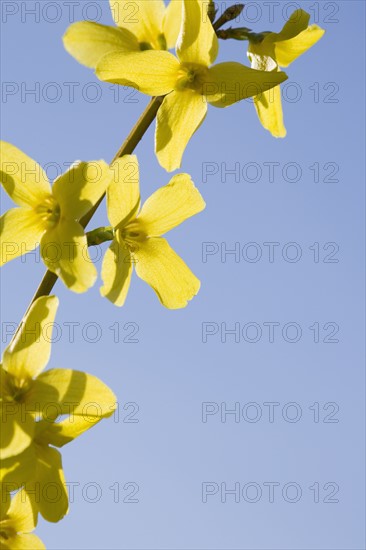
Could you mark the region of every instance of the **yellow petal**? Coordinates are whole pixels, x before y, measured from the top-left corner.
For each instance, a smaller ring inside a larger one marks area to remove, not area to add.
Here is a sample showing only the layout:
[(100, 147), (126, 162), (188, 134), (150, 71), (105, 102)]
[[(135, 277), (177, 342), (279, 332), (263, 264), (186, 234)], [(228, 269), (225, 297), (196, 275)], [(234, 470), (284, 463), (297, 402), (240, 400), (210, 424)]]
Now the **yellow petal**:
[(1, 243), (0, 252), (0, 267), (11, 260), (23, 255), (35, 249), (39, 244), (42, 236), (45, 230), (45, 227), (40, 217), (32, 209), (24, 207), (11, 209), (0, 217), (0, 239)]
[(126, 30), (114, 27), (102, 25), (98, 23), (86, 21), (82, 21), (71, 24), (62, 38), (66, 51), (70, 54), (80, 63), (88, 67), (95, 68), (98, 62), (103, 56), (112, 51), (118, 50), (129, 51), (140, 51), (139, 43), (133, 34)]
[[(303, 10), (297, 9), (290, 17), (280, 33), (270, 33), (266, 35), (263, 41), (259, 43), (250, 42), (248, 51), (260, 57), (270, 56), (280, 67), (286, 67), (298, 57), (306, 51), (318, 41), (323, 35), (325, 31), (316, 25), (308, 26), (310, 18), (309, 14)], [(254, 68), (260, 68), (255, 65)]]
[(101, 295), (109, 300), (116, 305), (120, 307), (124, 305), (130, 285), (133, 268), (132, 260), (129, 250), (123, 242), (118, 242), (116, 238), (107, 250), (103, 260), (101, 275), (104, 284), (100, 290)]
[(35, 464), (36, 460), (35, 449), (36, 446), (32, 443), (19, 455), (5, 459), (0, 461), (0, 480), (9, 491), (13, 491), (21, 488), (29, 480), (33, 480), (35, 469)]
[(169, 184), (157, 190), (145, 203), (137, 220), (145, 230), (148, 236), (160, 236), (177, 226), (192, 216), (202, 211), (205, 207), (205, 203), (201, 195), (188, 174), (174, 175)]
[(284, 125), (281, 94), (280, 86), (277, 86), (259, 96), (254, 97), (254, 104), (260, 121), (264, 128), (269, 131), (275, 137), (282, 138), (286, 136), (286, 129)]
[(25, 484), (25, 489), (31, 497), (32, 501), (46, 521), (53, 522), (58, 522), (68, 513), (68, 496), (62, 466), (62, 461), (61, 454), (55, 449), (45, 445), (36, 445), (36, 459), (33, 479)]
[(181, 62), (200, 64), (207, 67), (211, 65), (217, 57), (219, 48), (217, 37), (207, 13), (208, 2), (203, 0), (184, 0), (183, 19), (181, 31), (177, 43), (176, 51)]
[(290, 39), (298, 35), (308, 27), (310, 16), (308, 13), (301, 9), (296, 9), (291, 15), (281, 31), (278, 33), (269, 33), (265, 38), (264, 42), (277, 42)]
[(132, 87), (147, 95), (158, 96), (167, 94), (173, 90), (177, 80), (180, 65), (176, 57), (167, 51), (151, 51), (127, 54), (119, 52), (115, 52), (105, 55), (97, 66), (96, 75), (100, 80)]
[(20, 383), (25, 380), (35, 377), (44, 369), (49, 360), (51, 351), (52, 329), (59, 302), (57, 297), (53, 296), (45, 296), (37, 299), (32, 305), (27, 313), (19, 331), (14, 339), (4, 352), (3, 361), (3, 367), (9, 373)]
[(51, 188), (47, 176), (41, 167), (33, 160), (17, 148), (6, 142), (0, 141), (0, 180), (5, 190), (15, 203), (21, 206), (36, 206), (44, 201), (51, 193)]
[[(298, 35), (308, 27), (310, 17), (308, 13), (300, 9), (294, 12), (279, 33), (270, 32), (265, 35), (264, 39), (260, 42), (255, 42), (249, 41), (248, 56), (252, 62), (252, 68), (263, 70), (272, 70), (274, 67), (266, 66), (267, 63), (277, 66), (278, 63), (276, 57), (275, 49), (276, 45), (282, 41), (290, 40)], [(268, 56), (271, 60), (267, 60)]]
[(77, 221), (61, 219), (56, 227), (46, 232), (41, 241), (41, 252), (43, 260), (48, 269), (58, 275), (69, 289), (78, 293), (84, 292), (94, 285), (97, 277), (97, 271), (89, 256), (86, 236), (82, 227)]
[(176, 44), (180, 31), (182, 20), (183, 0), (171, 0), (168, 5), (165, 12), (163, 23), (163, 30), (166, 40), (168, 49), (174, 48)]
[(113, 177), (107, 191), (107, 209), (109, 221), (115, 228), (126, 223), (130, 219), (136, 216), (139, 208), (140, 202), (139, 177), (139, 167), (136, 155), (126, 155), (119, 159), (112, 165)]
[(53, 186), (53, 193), (61, 208), (61, 216), (65, 216), (71, 219), (79, 219), (91, 209), (96, 203), (106, 190), (113, 177), (113, 173), (105, 162), (103, 160), (90, 162), (78, 162), (71, 166), (69, 170), (56, 179)]
[(207, 103), (204, 97), (190, 90), (180, 92), (176, 91), (168, 95), (164, 100), (157, 114), (157, 120), (155, 142), (155, 149), (158, 160), (162, 167), (169, 172), (177, 169), (181, 166), (182, 156), (189, 141), (203, 121), (207, 112)]
[(164, 0), (110, 0), (110, 4), (113, 18), (115, 22), (119, 27), (127, 29), (136, 36), (139, 42), (149, 44), (156, 49), (160, 49), (158, 39), (162, 32), (162, 26), (165, 9)]
[[(35, 380), (26, 396), (27, 409), (31, 411), (33, 406), (37, 408), (48, 422), (52, 421), (61, 415), (69, 415), (71, 424), (75, 416), (82, 416), (92, 423), (102, 418), (110, 416), (114, 411), (116, 403), (116, 398), (113, 392), (100, 380), (94, 376), (81, 371), (76, 371), (69, 369), (52, 369), (43, 373)], [(41, 438), (43, 443), (49, 442)]]
[(25, 412), (25, 407), (20, 403), (7, 401), (5, 402), (0, 402), (0, 457), (1, 461), (18, 455), (24, 451), (31, 444), (34, 432), (35, 423), (33, 417)]
[(26, 492), (22, 489), (13, 497), (10, 506), (8, 513), (8, 521), (16, 532), (21, 533), (28, 533), (34, 530), (37, 524), (37, 515), (30, 499)]
[(62, 447), (66, 444), (72, 441), (97, 424), (101, 419), (100, 417), (90, 416), (84, 415), (86, 416), (73, 416), (72, 421), (68, 418), (60, 422), (56, 422), (48, 423), (44, 437), (47, 438), (48, 443), (57, 447)]
[(233, 62), (225, 62), (214, 66), (209, 71), (206, 84), (207, 99), (213, 106), (223, 108), (246, 98), (261, 94), (271, 88), (278, 85), (287, 79), (287, 74), (277, 71), (258, 71), (247, 67), (239, 63)]
[(4, 520), (6, 517), (11, 503), (10, 488), (6, 486), (3, 482), (0, 482), (0, 494), (1, 502), (2, 506), (0, 506), (0, 522)]
[(297, 36), (289, 40), (278, 42), (275, 43), (275, 52), (276, 60), (279, 66), (286, 67), (315, 44), (317, 42), (321, 39), (325, 32), (325, 31), (316, 25), (312, 25)]
[(137, 275), (154, 289), (161, 303), (166, 307), (170, 309), (177, 309), (186, 307), (187, 303), (198, 293), (200, 286), (200, 282), (191, 271), (185, 263), (173, 250), (165, 239), (161, 238), (151, 238), (139, 243), (139, 247), (134, 254), (136, 261), (135, 267)]
[(36, 535), (32, 534), (18, 534), (10, 537), (4, 542), (1, 542), (0, 550), (47, 550), (43, 543)]

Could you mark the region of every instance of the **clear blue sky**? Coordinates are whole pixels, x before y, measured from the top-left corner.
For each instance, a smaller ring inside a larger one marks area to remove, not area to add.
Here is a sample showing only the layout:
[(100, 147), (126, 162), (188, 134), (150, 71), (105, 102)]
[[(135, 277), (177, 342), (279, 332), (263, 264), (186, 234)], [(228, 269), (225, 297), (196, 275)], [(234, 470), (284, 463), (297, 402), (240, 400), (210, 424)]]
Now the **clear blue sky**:
[[(279, 30), (283, 24), (283, 11), (301, 5), (327, 32), (321, 42), (289, 68), (284, 105), (288, 137), (277, 141), (261, 128), (249, 100), (224, 110), (211, 108), (207, 119), (186, 150), (182, 171), (189, 172), (207, 202), (207, 210), (170, 233), (169, 240), (203, 282), (199, 295), (184, 311), (164, 311), (150, 288), (134, 276), (126, 306), (120, 310), (99, 296), (99, 283), (87, 295), (75, 296), (58, 283), (60, 340), (54, 344), (50, 367), (74, 367), (96, 374), (114, 389), (120, 403), (120, 421), (106, 420), (62, 451), (66, 479), (77, 484), (69, 516), (55, 526), (40, 521), (38, 532), (50, 550), (83, 549), (136, 549), (359, 550), (364, 548), (364, 305), (363, 286), (364, 262), (364, 2), (348, 0), (339, 2), (249, 2), (240, 26)], [(2, 2), (2, 138), (18, 146), (56, 175), (56, 166), (76, 160), (111, 159), (148, 100), (121, 88), (116, 102), (116, 88), (100, 82), (65, 52), (60, 38), (68, 25), (70, 4), (66, 2)], [(19, 321), (45, 269), (31, 255), (2, 269), (2, 328), (5, 347), (4, 323)], [(153, 128), (137, 149), (141, 167), (141, 186), (144, 199), (171, 178), (159, 166), (153, 154)], [(100, 17), (101, 22), (112, 23), (107, 1), (75, 2), (74, 20)], [(221, 43), (220, 59), (246, 62), (245, 43)], [(104, 206), (95, 220), (98, 225), (106, 222)], [(237, 327), (239, 342), (231, 335), (223, 331)], [(239, 410), (240, 417), (225, 414), (225, 408)], [(40, 6), (40, 18), (25, 11)], [(2, 211), (11, 205), (2, 191)], [(19, 10), (5, 18), (5, 6)], [(69, 338), (70, 323), (75, 323), (75, 338)], [(224, 252), (237, 248), (239, 258)], [(276, 20), (270, 23), (270, 3)], [(240, 491), (239, 495), (225, 493), (225, 489)]]

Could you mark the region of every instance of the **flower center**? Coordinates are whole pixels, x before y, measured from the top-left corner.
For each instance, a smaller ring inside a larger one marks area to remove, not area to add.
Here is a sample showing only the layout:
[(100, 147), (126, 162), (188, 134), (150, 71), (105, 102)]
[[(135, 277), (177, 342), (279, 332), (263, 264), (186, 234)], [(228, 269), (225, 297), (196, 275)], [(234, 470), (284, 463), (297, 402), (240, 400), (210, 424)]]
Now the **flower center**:
[(152, 50), (153, 48), (151, 44), (147, 42), (140, 42), (139, 45), (141, 51), (143, 51)]
[[(8, 532), (4, 530), (0, 530), (0, 539), (7, 540), (10, 538), (11, 534), (8, 530)], [(15, 535), (15, 532), (14, 533)]]
[(55, 227), (59, 221), (61, 213), (60, 207), (56, 200), (52, 196), (45, 198), (44, 202), (36, 207), (36, 211), (39, 216), (44, 224), (46, 224), (49, 229)]
[(141, 51), (152, 50), (167, 50), (167, 43), (166, 38), (164, 34), (160, 34), (159, 36), (155, 37), (150, 41), (143, 41), (139, 42), (139, 46)]
[(178, 72), (178, 77), (175, 88), (177, 91), (191, 90), (195, 91), (203, 95), (203, 86), (206, 81), (207, 83), (208, 68), (204, 66), (199, 64), (189, 63), (182, 63)]
[(1, 388), (0, 396), (3, 401), (11, 401), (22, 402), (24, 395), (29, 389), (31, 385), (31, 380), (27, 378), (17, 378), (2, 369)]
[(135, 220), (130, 223), (128, 223), (125, 227), (121, 229), (121, 237), (128, 245), (132, 245), (137, 242), (141, 242), (145, 240), (148, 236), (141, 223)]
[(9, 517), (7, 514), (4, 519), (0, 521), (0, 540), (6, 541), (10, 538), (16, 536), (17, 532), (14, 527), (13, 525), (13, 521)]

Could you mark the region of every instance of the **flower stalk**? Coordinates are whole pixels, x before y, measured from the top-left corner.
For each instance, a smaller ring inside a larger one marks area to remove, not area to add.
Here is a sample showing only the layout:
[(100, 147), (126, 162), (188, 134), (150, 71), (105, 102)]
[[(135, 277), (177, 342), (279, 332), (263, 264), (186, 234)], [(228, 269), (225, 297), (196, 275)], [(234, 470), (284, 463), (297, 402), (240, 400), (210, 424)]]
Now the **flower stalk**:
[(93, 246), (97, 246), (105, 242), (112, 241), (114, 237), (114, 232), (113, 227), (109, 226), (107, 227), (100, 227), (95, 229), (91, 231), (86, 234), (87, 238), (87, 242), (89, 247)]
[[(251, 32), (251, 29), (245, 27), (239, 28), (233, 28), (231, 27), (227, 29), (221, 29), (216, 32), (218, 38), (224, 40), (233, 39), (242, 41), (252, 39), (252, 37), (260, 36), (262, 40), (265, 35), (258, 35)], [(259, 41), (261, 40), (256, 40)]]

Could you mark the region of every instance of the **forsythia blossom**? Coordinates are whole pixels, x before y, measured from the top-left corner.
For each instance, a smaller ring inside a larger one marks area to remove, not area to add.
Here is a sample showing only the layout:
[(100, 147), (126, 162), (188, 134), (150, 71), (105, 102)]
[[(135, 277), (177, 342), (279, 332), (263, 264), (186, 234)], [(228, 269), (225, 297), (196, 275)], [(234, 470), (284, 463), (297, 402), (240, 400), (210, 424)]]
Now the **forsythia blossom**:
[(136, 53), (112, 52), (103, 57), (97, 66), (96, 74), (101, 80), (133, 87), (148, 95), (154, 96), (167, 95), (158, 111), (155, 141), (155, 150), (160, 164), (168, 171), (172, 171), (180, 167), (184, 151), (191, 137), (203, 121), (207, 113), (208, 103), (217, 107), (226, 107), (245, 98), (257, 95), (283, 82), (287, 77), (284, 73), (276, 71), (272, 72), (254, 70), (235, 62), (220, 63), (211, 67), (218, 55), (218, 39), (206, 12), (208, 3), (201, 0), (184, 0), (183, 19), (181, 31), (176, 47), (177, 57), (167, 51), (147, 51)]
[(87, 248), (87, 241), (84, 230), (79, 221), (102, 196), (113, 176), (107, 164), (103, 161), (86, 163), (82, 162), (76, 163), (65, 173), (56, 179), (52, 188), (44, 171), (39, 165), (14, 146), (2, 141), (0, 147), (1, 158), (0, 169), (0, 177), (2, 185), (10, 197), (20, 207), (8, 210), (0, 219), (0, 233), (1, 245), (0, 266), (8, 261), (34, 249), (40, 244), (43, 261), (49, 270), (57, 274), (70, 289), (76, 292), (84, 292), (95, 283), (97, 276), (96, 269), (90, 259)]
[(205, 204), (199, 192), (187, 174), (175, 175), (168, 185), (157, 190), (145, 203), (139, 213), (140, 201), (138, 166), (137, 157), (130, 155), (118, 160), (113, 167), (118, 174), (109, 187), (107, 193), (107, 206), (109, 219), (115, 230), (115, 237), (104, 258), (102, 269), (102, 277), (104, 284), (101, 290), (101, 294), (120, 307), (124, 304), (129, 287), (134, 266), (138, 276), (153, 288), (164, 306), (172, 309), (183, 308), (197, 293), (201, 284), (184, 262), (161, 236), (205, 208)]
[(182, 0), (172, 0), (166, 8), (162, 0), (110, 0), (112, 15), (117, 27), (102, 25), (98, 23), (85, 21), (73, 23), (68, 29), (63, 38), (65, 48), (77, 61), (91, 68), (95, 68), (99, 60), (106, 54), (115, 50), (126, 52), (137, 52), (149, 49), (166, 50), (174, 47), (180, 29), (182, 6)]
[[(292, 14), (280, 33), (266, 33), (261, 41), (249, 41), (248, 55), (253, 69), (269, 71), (278, 71), (280, 67), (286, 67), (320, 40), (325, 31), (315, 24), (308, 26), (310, 18), (309, 14), (299, 8)], [(283, 116), (280, 85), (253, 98), (259, 119), (264, 128), (270, 131), (274, 137), (285, 137), (286, 131), (283, 120)]]
[[(116, 405), (116, 399), (112, 391), (97, 378), (84, 372), (67, 369), (53, 369), (42, 372), (48, 362), (51, 350), (52, 328), (58, 305), (58, 299), (53, 296), (38, 298), (33, 304), (13, 341), (4, 351), (2, 365), (0, 365), (1, 382), (0, 405), (1, 415), (0, 482), (12, 485), (12, 489), (24, 487), (25, 491), (38, 495), (34, 500), (36, 506), (44, 517), (49, 521), (58, 521), (68, 512), (68, 500), (62, 468), (61, 454), (53, 447), (60, 447), (69, 442), (104, 418), (112, 415)], [(42, 488), (52, 483), (58, 492), (58, 498), (47, 499), (47, 493)], [(67, 416), (60, 422), (55, 422), (62, 416)]]
[(35, 510), (30, 498), (24, 490), (20, 490), (11, 500), (5, 497), (6, 493), (1, 487), (0, 493), (2, 497), (0, 512), (0, 550), (45, 550), (45, 546), (37, 536), (31, 533), (35, 528), (37, 524), (37, 513)]

